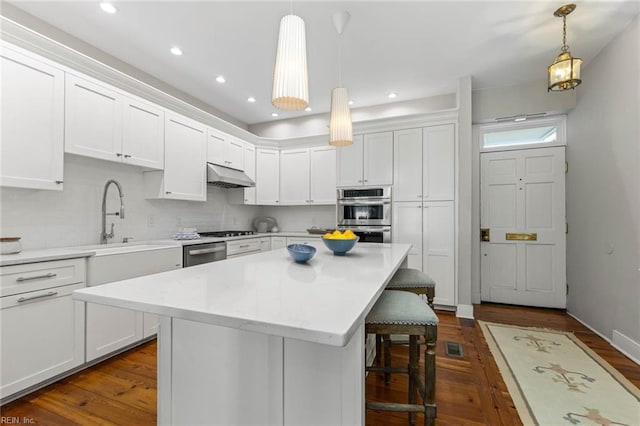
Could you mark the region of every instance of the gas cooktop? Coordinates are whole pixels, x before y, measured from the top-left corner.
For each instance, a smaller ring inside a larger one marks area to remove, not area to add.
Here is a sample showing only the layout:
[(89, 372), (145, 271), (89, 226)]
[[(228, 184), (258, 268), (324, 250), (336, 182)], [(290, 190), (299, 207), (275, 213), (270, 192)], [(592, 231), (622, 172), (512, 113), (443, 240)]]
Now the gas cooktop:
[(253, 231), (249, 231), (243, 230), (245, 231), (222, 231), (202, 232), (198, 232), (198, 234), (202, 237), (230, 237), (248, 235), (252, 235), (256, 233)]

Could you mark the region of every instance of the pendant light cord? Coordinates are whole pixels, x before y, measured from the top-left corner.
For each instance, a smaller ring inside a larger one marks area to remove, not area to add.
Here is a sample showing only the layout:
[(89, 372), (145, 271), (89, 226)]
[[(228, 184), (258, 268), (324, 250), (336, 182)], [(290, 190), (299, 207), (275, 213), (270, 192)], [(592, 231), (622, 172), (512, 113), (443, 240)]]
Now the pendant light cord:
[(293, 0), (290, 0), (290, 14), (293, 15)]
[(341, 55), (342, 48), (341, 45), (341, 38), (342, 38), (341, 34), (339, 34), (338, 47), (338, 87), (342, 87), (342, 78)]
[(567, 46), (566, 41), (566, 15), (564, 15), (563, 18), (563, 45), (561, 49), (563, 53), (569, 50), (569, 46)]

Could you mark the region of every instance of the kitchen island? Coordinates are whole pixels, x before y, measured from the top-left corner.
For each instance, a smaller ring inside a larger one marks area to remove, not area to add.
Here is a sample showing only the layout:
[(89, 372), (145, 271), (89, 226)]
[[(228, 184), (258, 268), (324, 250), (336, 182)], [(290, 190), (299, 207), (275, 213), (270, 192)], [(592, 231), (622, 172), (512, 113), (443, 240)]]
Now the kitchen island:
[(344, 257), (335, 256), (318, 241), (318, 253), (306, 264), (294, 263), (285, 249), (191, 267), (75, 291), (73, 296), (79, 300), (147, 312), (160, 315), (158, 362), (158, 424), (255, 425), (364, 425), (364, 319), (394, 273), (405, 261), (410, 244), (359, 244)]

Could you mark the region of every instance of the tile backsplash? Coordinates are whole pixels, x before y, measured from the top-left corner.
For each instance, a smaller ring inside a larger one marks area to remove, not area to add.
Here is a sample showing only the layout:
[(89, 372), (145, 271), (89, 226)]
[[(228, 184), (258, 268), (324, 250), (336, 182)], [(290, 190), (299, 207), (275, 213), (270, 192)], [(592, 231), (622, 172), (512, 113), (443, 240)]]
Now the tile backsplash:
[[(121, 184), (124, 194), (125, 216), (122, 220), (115, 216), (107, 216), (107, 232), (111, 223), (115, 224), (115, 236), (110, 242), (120, 242), (124, 236), (133, 237), (134, 241), (169, 238), (181, 227), (195, 227), (200, 230), (251, 229), (254, 217), (260, 216), (261, 207), (228, 204), (226, 190), (208, 185), (207, 202), (197, 202), (170, 200), (148, 200), (144, 198), (144, 181), (142, 169), (138, 167), (80, 157), (66, 154), (64, 160), (64, 191), (51, 191), (10, 188), (0, 188), (0, 236), (21, 236), (23, 249), (35, 249), (94, 244), (98, 244), (101, 225), (101, 209), (104, 184), (110, 179), (115, 179)], [(107, 200), (107, 212), (116, 212), (119, 208), (119, 200), (116, 188), (112, 185), (109, 189)]]

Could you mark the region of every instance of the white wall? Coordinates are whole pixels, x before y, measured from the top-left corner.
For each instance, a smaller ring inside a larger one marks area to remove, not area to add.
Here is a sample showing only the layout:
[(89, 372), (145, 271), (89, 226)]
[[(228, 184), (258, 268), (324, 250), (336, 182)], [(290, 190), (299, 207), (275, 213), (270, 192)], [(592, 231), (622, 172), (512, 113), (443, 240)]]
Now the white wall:
[(639, 108), (640, 90), (638, 80), (640, 73), (638, 17), (583, 70), (583, 84), (576, 90), (578, 97), (577, 107), (569, 114), (567, 159), (569, 163), (569, 172), (567, 176), (567, 210), (569, 229), (567, 240), (567, 275), (569, 284), (568, 311), (610, 340), (615, 330), (640, 344), (640, 168)]
[[(0, 188), (1, 215), (0, 220), (0, 235), (22, 237), (23, 249), (29, 249), (98, 244), (101, 225), (101, 207), (104, 184), (110, 179), (117, 179), (123, 187), (125, 207), (125, 220), (108, 215), (107, 226), (115, 222), (115, 238), (109, 241), (120, 242), (123, 236), (132, 236), (136, 240), (171, 238), (180, 226), (196, 227), (200, 230), (251, 229), (252, 219), (259, 215), (259, 207), (227, 204), (227, 190), (208, 185), (207, 202), (195, 202), (171, 200), (144, 200), (143, 173), (141, 168), (65, 154), (64, 191), (44, 191), (9, 188)], [(117, 211), (120, 206), (116, 188), (112, 184), (107, 201), (108, 212)]]

